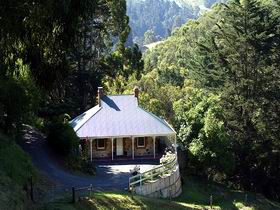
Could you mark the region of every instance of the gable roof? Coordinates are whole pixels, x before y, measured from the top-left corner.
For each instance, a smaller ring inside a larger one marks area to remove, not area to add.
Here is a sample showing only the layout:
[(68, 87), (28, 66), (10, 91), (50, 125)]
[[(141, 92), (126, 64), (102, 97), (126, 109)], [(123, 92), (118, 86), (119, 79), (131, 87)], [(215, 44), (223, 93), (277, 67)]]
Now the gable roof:
[(70, 121), (70, 124), (74, 129), (77, 134), (80, 138), (102, 138), (119, 137), (142, 136), (163, 136), (174, 135), (175, 132), (171, 126), (164, 120), (145, 110), (138, 106), (137, 98), (132, 95), (111, 95), (109, 96), (103, 96), (101, 99), (101, 107), (98, 105), (92, 108)]

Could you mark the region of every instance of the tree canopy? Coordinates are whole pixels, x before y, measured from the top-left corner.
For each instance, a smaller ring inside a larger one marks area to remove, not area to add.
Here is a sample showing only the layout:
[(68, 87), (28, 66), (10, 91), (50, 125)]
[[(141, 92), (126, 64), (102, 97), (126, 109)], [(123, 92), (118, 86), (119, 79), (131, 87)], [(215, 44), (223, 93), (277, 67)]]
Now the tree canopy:
[(225, 182), (238, 188), (265, 193), (268, 196), (279, 199), (280, 185), (279, 179), (280, 173), (279, 115), (280, 99), (279, 45), (280, 32), (279, 27), (280, 23), (279, 2), (275, 1), (245, 0), (232, 0), (227, 3), (217, 4), (209, 11), (196, 20), (190, 20), (181, 27), (173, 31), (171, 37), (144, 53), (144, 74), (139, 81), (132, 79), (121, 82), (124, 87), (117, 90), (129, 89), (137, 84), (144, 93), (142, 93), (141, 103), (148, 109), (170, 121), (176, 128), (181, 146), (188, 151), (189, 168), (194, 168), (193, 173), (202, 175)]
[[(33, 115), (48, 119), (67, 113), (73, 116), (95, 104), (96, 87), (100, 85), (103, 78), (107, 76), (112, 78), (116, 75), (127, 75), (129, 71), (141, 71), (142, 66), (141, 53), (135, 45), (127, 49), (124, 45), (130, 30), (126, 13), (126, 4), (125, 0), (112, 1), (108, 0), (84, 1), (75, 0), (71, 1), (22, 1), (2, 1), (0, 8), (0, 22), (1, 26), (0, 33), (0, 69), (1, 81), (7, 81), (0, 85), (7, 95), (2, 94), (0, 104), (1, 115), (0, 119), (2, 127), (11, 128), (18, 119), (22, 119), (24, 113), (29, 112), (28, 116)], [(13, 102), (23, 100), (34, 105), (28, 106), (27, 112), (25, 103), (17, 103), (16, 107), (9, 106), (6, 100), (9, 96)], [(14, 93), (13, 99), (9, 94)]]

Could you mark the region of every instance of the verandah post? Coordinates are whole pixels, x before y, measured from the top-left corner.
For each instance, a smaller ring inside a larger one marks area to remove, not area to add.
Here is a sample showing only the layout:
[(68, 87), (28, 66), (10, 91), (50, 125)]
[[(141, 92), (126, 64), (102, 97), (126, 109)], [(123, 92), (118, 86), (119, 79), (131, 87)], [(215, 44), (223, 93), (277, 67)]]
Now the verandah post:
[(155, 160), (155, 152), (156, 154), (155, 149), (155, 142), (156, 138), (157, 137), (153, 136), (153, 148), (154, 158)]
[(91, 163), (93, 159), (92, 148), (92, 139), (90, 139), (90, 157)]
[(134, 137), (132, 137), (132, 159), (134, 159)]
[(113, 159), (113, 148), (114, 144), (113, 146), (114, 142), (114, 138), (111, 138), (112, 146), (112, 161)]

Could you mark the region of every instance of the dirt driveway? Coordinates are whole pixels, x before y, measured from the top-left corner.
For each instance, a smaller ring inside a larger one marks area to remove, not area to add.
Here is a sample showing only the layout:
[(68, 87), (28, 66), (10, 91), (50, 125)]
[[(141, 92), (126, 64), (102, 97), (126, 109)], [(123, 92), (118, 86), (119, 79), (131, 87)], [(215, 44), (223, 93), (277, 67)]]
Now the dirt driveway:
[(97, 165), (97, 172), (96, 176), (87, 176), (74, 174), (62, 167), (54, 157), (52, 157), (51, 153), (48, 148), (46, 142), (44, 135), (38, 131), (28, 126), (26, 126), (24, 138), (25, 142), (22, 147), (26, 151), (31, 155), (33, 163), (39, 170), (45, 174), (48, 178), (59, 186), (65, 188), (85, 186), (92, 184), (94, 188), (97, 188), (101, 190), (112, 190), (117, 189), (122, 190), (128, 187), (128, 179), (130, 175), (129, 171), (134, 168), (136, 164), (140, 166), (141, 172), (146, 171), (156, 166), (157, 162), (153, 161), (144, 163), (140, 161), (135, 164), (135, 162), (131, 163), (130, 161), (111, 164), (110, 162), (103, 162)]

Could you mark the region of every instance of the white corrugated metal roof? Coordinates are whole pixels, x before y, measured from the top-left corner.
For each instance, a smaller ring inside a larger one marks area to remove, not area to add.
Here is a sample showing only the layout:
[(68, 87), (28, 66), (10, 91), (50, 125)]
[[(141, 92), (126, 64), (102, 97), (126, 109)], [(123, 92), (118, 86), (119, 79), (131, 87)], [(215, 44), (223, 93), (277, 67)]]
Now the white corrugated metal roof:
[(139, 136), (145, 136), (150, 135), (161, 136), (174, 135), (175, 132), (171, 126), (167, 122), (151, 113), (145, 110), (138, 106), (137, 98), (132, 95), (113, 95), (109, 96), (103, 96), (101, 102), (101, 108), (98, 105), (89, 110), (70, 121), (70, 125), (73, 127), (77, 134), (81, 138), (87, 138), (85, 137), (94, 138), (110, 137)]

